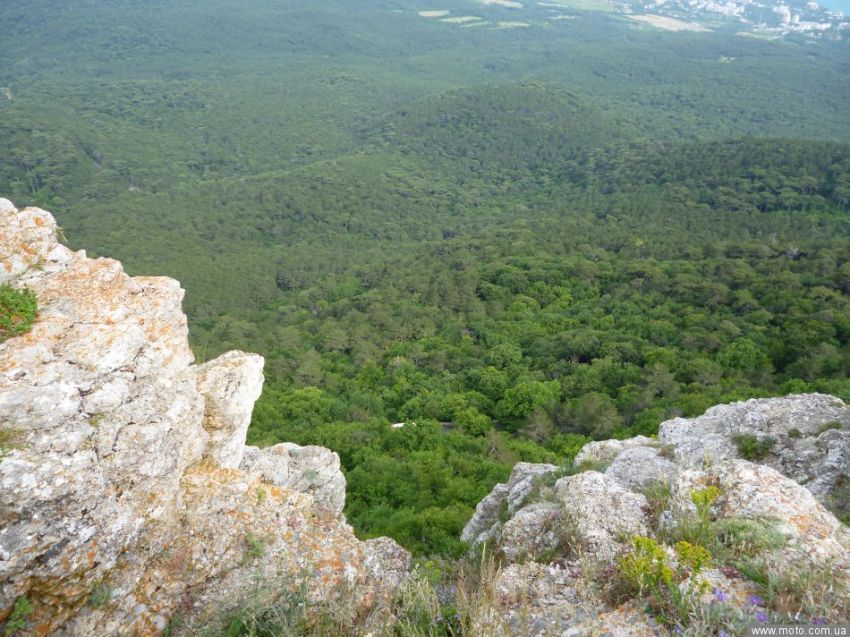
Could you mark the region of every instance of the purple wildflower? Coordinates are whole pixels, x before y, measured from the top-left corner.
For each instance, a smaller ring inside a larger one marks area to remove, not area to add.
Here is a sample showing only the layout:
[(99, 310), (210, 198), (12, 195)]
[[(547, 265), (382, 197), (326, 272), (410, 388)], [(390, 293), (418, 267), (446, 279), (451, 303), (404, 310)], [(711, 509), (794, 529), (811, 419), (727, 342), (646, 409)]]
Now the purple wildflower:
[(718, 637), (730, 637), (729, 633), (726, 630), (722, 629), (721, 629), (718, 634)]
[(756, 595), (751, 595), (749, 598), (749, 602), (751, 606), (760, 607), (764, 607), (764, 600), (760, 596)]
[(822, 617), (813, 617), (812, 620), (812, 624), (815, 625), (825, 625), (828, 623), (826, 618)]
[(756, 612), (756, 619), (761, 623), (767, 622), (768, 620), (768, 615), (764, 612), (760, 610), (760, 611)]
[(719, 602), (726, 602), (728, 598), (727, 594), (719, 588), (714, 588), (713, 592), (715, 600)]

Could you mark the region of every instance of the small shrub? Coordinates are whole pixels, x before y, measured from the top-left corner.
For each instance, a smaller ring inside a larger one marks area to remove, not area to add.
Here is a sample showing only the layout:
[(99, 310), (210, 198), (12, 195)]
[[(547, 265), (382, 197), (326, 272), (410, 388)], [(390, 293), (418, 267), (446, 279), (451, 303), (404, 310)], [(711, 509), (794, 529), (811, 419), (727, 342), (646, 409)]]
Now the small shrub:
[(27, 618), (34, 610), (31, 603), (26, 596), (21, 596), (16, 601), (14, 605), (5, 627), (4, 634), (6, 637), (10, 637), (20, 630), (26, 628), (27, 622)]
[(692, 502), (696, 507), (698, 516), (702, 518), (709, 518), (711, 513), (711, 508), (721, 494), (720, 488), (712, 485), (692, 492), (690, 498)]
[(850, 526), (850, 478), (845, 474), (841, 474), (836, 481), (830, 494), (825, 504), (830, 511), (845, 525)]
[[(708, 612), (699, 597), (708, 591), (710, 584), (699, 575), (714, 562), (710, 552), (704, 547), (684, 541), (677, 542), (674, 548), (678, 563), (675, 569), (667, 563), (667, 551), (652, 538), (638, 537), (633, 540), (634, 549), (629, 553), (620, 557), (617, 563), (614, 590), (619, 590), (620, 596), (608, 600), (618, 604), (624, 597), (632, 597), (642, 601), (661, 623), (680, 632), (697, 635), (717, 635), (723, 627), (732, 625), (732, 618), (726, 609), (715, 608)], [(691, 631), (695, 626), (699, 626), (696, 632)]]
[(511, 516), (507, 499), (503, 499), (500, 503), (499, 511), (498, 516), (498, 520), (503, 524), (507, 523), (510, 520)]
[(557, 481), (563, 477), (570, 475), (570, 473), (567, 468), (562, 467), (562, 468), (546, 473), (537, 477), (537, 479), (542, 487), (553, 487)]
[(666, 564), (666, 554), (662, 547), (652, 538), (638, 536), (633, 539), (633, 550), (619, 558), (617, 562), (617, 570), (622, 581), (635, 596), (641, 596), (648, 592), (669, 588), (673, 581), (673, 569)]
[(720, 488), (711, 485), (692, 492), (689, 497), (696, 508), (696, 514), (688, 513), (676, 520), (675, 526), (665, 539), (672, 543), (682, 540), (695, 545), (711, 547), (715, 536), (712, 526), (712, 507), (721, 494)]
[(581, 548), (581, 542), (575, 520), (562, 511), (558, 511), (551, 518), (549, 528), (553, 531), (556, 538), (555, 545), (533, 556), (535, 561), (546, 564), (554, 562), (578, 555)]
[(692, 544), (686, 541), (679, 541), (674, 548), (677, 556), (681, 565), (689, 569), (692, 575), (697, 575), (712, 564), (712, 557), (710, 552), (702, 546)]
[[(495, 587), (500, 565), (489, 550), (483, 549), (479, 557), (466, 559), (455, 565), (420, 563), (414, 568), (409, 579), (398, 588), (388, 607), (375, 610), (364, 618), (360, 610), (362, 600), (352, 588), (344, 586), (329, 592), (324, 601), (314, 601), (308, 593), (308, 583), (312, 575), (304, 572), (293, 587), (292, 582), (260, 583), (255, 591), (236, 608), (221, 612), (206, 625), (192, 633), (202, 637), (362, 637), (365, 633), (378, 637), (474, 637), (485, 634), (517, 635), (504, 616), (504, 595)], [(474, 632), (474, 627), (486, 626), (489, 632)], [(530, 634), (530, 627), (520, 626), (521, 634)], [(364, 625), (372, 625), (372, 632), (364, 632)]]
[(0, 342), (27, 332), (32, 326), (35, 320), (37, 312), (37, 300), (34, 292), (27, 288), (19, 290), (6, 283), (0, 285)]
[(248, 546), (248, 549), (246, 553), (246, 558), (249, 560), (260, 559), (265, 553), (265, 541), (261, 538), (259, 538), (249, 531), (246, 537), (246, 542)]
[(768, 583), (765, 589), (766, 606), (782, 617), (791, 618), (797, 617), (812, 618), (817, 617), (835, 622), (844, 621), (850, 616), (850, 591), (845, 587), (844, 570), (834, 565), (822, 567), (817, 570), (788, 568), (786, 564), (777, 564), (768, 574)]
[(818, 435), (819, 435), (831, 430), (840, 430), (843, 428), (841, 423), (833, 421), (834, 422), (829, 422), (824, 424), (819, 427), (818, 431)]
[(604, 473), (610, 464), (608, 463), (596, 460), (585, 460), (576, 467), (574, 471), (575, 474), (591, 471), (596, 471), (602, 473)]
[(847, 588), (843, 570), (833, 565), (825, 565), (815, 570), (789, 567), (787, 558), (775, 555), (747, 558), (741, 561), (738, 571), (760, 587), (760, 594), (752, 603), (786, 623), (809, 622), (816, 619), (823, 621), (840, 622), (850, 615), (850, 592)]
[(183, 616), (176, 614), (170, 618), (166, 626), (163, 630), (161, 637), (173, 637), (179, 634), (184, 624)]
[(788, 431), (788, 437), (794, 439), (798, 439), (802, 437), (802, 433), (799, 429), (795, 428), (793, 428)]
[(714, 526), (716, 540), (719, 546), (733, 560), (760, 555), (781, 548), (787, 541), (785, 537), (779, 530), (775, 521), (767, 519), (735, 518), (716, 522)]
[(764, 458), (776, 444), (776, 439), (768, 436), (759, 438), (752, 434), (737, 434), (732, 436), (732, 440), (735, 444), (741, 457), (750, 461), (758, 460)]
[(399, 637), (417, 637), (434, 636), (453, 633), (440, 631), (438, 626), (442, 625), (447, 628), (458, 623), (459, 618), (456, 608), (452, 606), (444, 606), (432, 583), (421, 573), (414, 571), (409, 579), (401, 586), (395, 599), (396, 619), (392, 635)]
[[(458, 617), (454, 628), (441, 632), (426, 633), (418, 637), (476, 637), (476, 635), (507, 635), (530, 634), (530, 626), (511, 626), (504, 611), (507, 604), (520, 606), (516, 614), (522, 617), (529, 601), (523, 592), (511, 591), (506, 594), (497, 587), (497, 580), (501, 565), (493, 553), (485, 550), (474, 558), (464, 563), (457, 581), (457, 601)], [(473, 632), (474, 627), (479, 627), (480, 633)]]
[(221, 627), (214, 631), (206, 631), (205, 637), (215, 635), (219, 637), (269, 637), (273, 635), (311, 635), (307, 632), (308, 614), (307, 616), (308, 602), (305, 588), (303, 586), (295, 590), (286, 591), (276, 602), (267, 606), (262, 605), (255, 599), (248, 599), (236, 608), (229, 611), (222, 621)]
[(659, 481), (653, 481), (643, 487), (642, 493), (647, 500), (649, 509), (648, 513), (650, 520), (650, 524), (654, 531), (658, 531), (662, 513), (669, 508), (671, 493), (671, 488), (669, 482)]
[(659, 448), (658, 455), (661, 457), (668, 459), (675, 459), (675, 446), (671, 444), (665, 444)]
[(23, 432), (15, 429), (0, 429), (0, 459), (2, 457), (12, 450), (20, 447), (23, 440)]

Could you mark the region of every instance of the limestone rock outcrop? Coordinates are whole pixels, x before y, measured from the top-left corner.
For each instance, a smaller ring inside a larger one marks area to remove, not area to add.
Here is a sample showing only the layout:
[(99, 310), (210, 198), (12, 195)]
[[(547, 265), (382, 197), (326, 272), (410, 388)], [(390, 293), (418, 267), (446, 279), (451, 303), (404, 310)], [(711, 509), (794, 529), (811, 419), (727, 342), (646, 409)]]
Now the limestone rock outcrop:
[(461, 537), (462, 541), (474, 544), (490, 540), (499, 533), (503, 522), (520, 508), (525, 502), (535, 483), (535, 479), (558, 470), (557, 465), (543, 464), (518, 463), (513, 469), (507, 484), (497, 484), (489, 494), (477, 505), (475, 513), (464, 529)]
[(670, 445), (680, 463), (698, 467), (707, 461), (718, 462), (725, 459), (742, 457), (735, 440), (747, 435), (764, 443), (763, 457), (758, 458), (758, 463), (767, 465), (804, 486), (829, 507), (850, 501), (850, 407), (837, 398), (822, 394), (805, 394), (781, 398), (755, 399), (711, 408), (702, 416), (692, 419), (678, 418), (661, 423), (658, 439), (660, 443)]
[(128, 277), (117, 260), (89, 258), (58, 243), (56, 222), (48, 212), (33, 207), (19, 211), (7, 200), (0, 200), (0, 283), (30, 287), (38, 297), (39, 315), (31, 331), (0, 345), (0, 626), (23, 597), (33, 606), (19, 635), (157, 635), (177, 616), (187, 631), (250, 592), (270, 600), (303, 583), (312, 597), (330, 600), (341, 590), (355, 588), (362, 602), (356, 612), (366, 615), (406, 577), (410, 556), (390, 540), (359, 542), (341, 515), (345, 484), (336, 455), (325, 449), (285, 445), (263, 450), (244, 446), (252, 408), (262, 389), (262, 357), (234, 351), (202, 365), (193, 365), (179, 283), (164, 277)]
[(576, 539), (582, 548), (600, 559), (610, 559), (622, 551), (623, 545), (628, 543), (629, 538), (648, 533), (647, 500), (642, 494), (630, 491), (605, 474), (594, 471), (586, 471), (573, 476), (561, 478), (554, 487), (557, 498), (562, 504), (565, 514), (574, 526)]
[(341, 514), (345, 501), (345, 479), (340, 470), (340, 460), (338, 455), (323, 447), (311, 446), (300, 446), (293, 443), (281, 443), (265, 449), (259, 449), (255, 447), (245, 447), (240, 467), (249, 471), (259, 471), (269, 483), (313, 494), (317, 506), (330, 510), (337, 515)]
[(613, 608), (609, 607), (584, 584), (581, 574), (581, 563), (574, 561), (546, 565), (532, 561), (510, 564), (495, 575), (490, 595), (498, 601), (498, 605), (484, 606), (486, 610), (473, 618), (476, 634), (491, 637), (507, 637), (517, 635), (525, 637), (554, 637), (596, 635), (615, 637), (652, 637), (668, 635), (668, 631), (644, 613), (633, 603), (625, 603)]
[[(606, 607), (601, 582), (615, 577), (619, 557), (631, 551), (634, 538), (655, 535), (672, 567), (677, 563), (673, 546), (662, 547), (666, 538), (688, 536), (693, 525), (702, 525), (703, 533), (720, 533), (718, 542), (742, 541), (739, 551), (758, 545), (758, 559), (774, 568), (777, 578), (816, 572), (838, 610), (835, 619), (846, 620), (842, 612), (850, 613), (850, 529), (846, 526), (850, 478), (850, 408), (834, 396), (811, 394), (748, 401), (714, 407), (696, 419), (679, 418), (663, 423), (657, 440), (645, 437), (587, 443), (570, 467), (518, 464), (508, 483), (499, 485), (480, 503), (462, 536), (475, 545), (487, 541), (507, 565), (494, 578), (505, 599), (495, 617), (479, 619), (482, 629), (499, 624), (492, 634), (510, 634), (520, 619), (527, 624), (519, 634), (538, 635), (589, 634), (603, 626), (593, 624), (586, 611), (611, 623), (603, 629), (613, 635), (657, 634), (661, 630), (653, 618), (634, 606)], [(753, 612), (750, 601), (758, 587), (731, 567), (702, 572), (701, 605), (717, 607), (718, 595), (744, 623)], [(579, 573), (584, 569), (594, 570), (591, 585)], [(845, 516), (843, 524), (834, 514)]]
[(715, 519), (769, 519), (775, 522), (778, 530), (788, 539), (785, 551), (789, 563), (795, 561), (806, 562), (806, 568), (826, 568), (829, 564), (850, 576), (850, 529), (834, 517), (806, 488), (783, 476), (770, 467), (736, 459), (729, 459), (701, 470), (685, 469), (676, 478), (671, 486), (671, 506), (674, 511), (692, 510), (694, 506), (690, 494), (707, 486), (716, 486), (721, 494), (712, 508)]

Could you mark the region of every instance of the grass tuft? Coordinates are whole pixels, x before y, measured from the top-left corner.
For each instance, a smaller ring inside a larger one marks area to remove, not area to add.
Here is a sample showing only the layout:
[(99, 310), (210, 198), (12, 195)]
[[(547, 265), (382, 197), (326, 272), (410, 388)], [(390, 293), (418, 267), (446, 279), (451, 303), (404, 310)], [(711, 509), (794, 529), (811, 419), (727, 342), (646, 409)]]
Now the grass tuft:
[(37, 313), (37, 300), (34, 292), (28, 288), (16, 289), (7, 283), (0, 284), (0, 344), (8, 339), (25, 333), (33, 326)]
[(732, 440), (735, 444), (741, 457), (747, 460), (752, 461), (758, 460), (767, 456), (776, 443), (776, 439), (769, 436), (759, 438), (752, 434), (737, 434), (732, 436)]

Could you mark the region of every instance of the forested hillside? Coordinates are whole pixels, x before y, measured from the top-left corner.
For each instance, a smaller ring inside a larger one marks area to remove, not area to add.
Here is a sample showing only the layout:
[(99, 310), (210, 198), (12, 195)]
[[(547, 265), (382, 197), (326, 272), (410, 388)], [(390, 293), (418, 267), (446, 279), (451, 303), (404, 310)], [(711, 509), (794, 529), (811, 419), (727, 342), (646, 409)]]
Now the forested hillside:
[(251, 0), (68, 3), (41, 1), (0, 5), (0, 22), (21, 36), (0, 52), (0, 195), (54, 210), (71, 246), (120, 258), (133, 274), (168, 274), (182, 280), (196, 356), (202, 361), (233, 347), (266, 355), (266, 384), (248, 436), (253, 443), (320, 443), (340, 453), (349, 483), (347, 517), (363, 536), (389, 534), (418, 553), (460, 553), (459, 533), (479, 500), (521, 459), (566, 463), (588, 439), (652, 434), (666, 417), (698, 415), (716, 402), (814, 389), (850, 399), (850, 48), (844, 42), (763, 41), (727, 33), (672, 33), (636, 27), (630, 20), (579, 10), (550, 28), (454, 29), (417, 15), (422, 6), (375, 0), (355, 3)]

